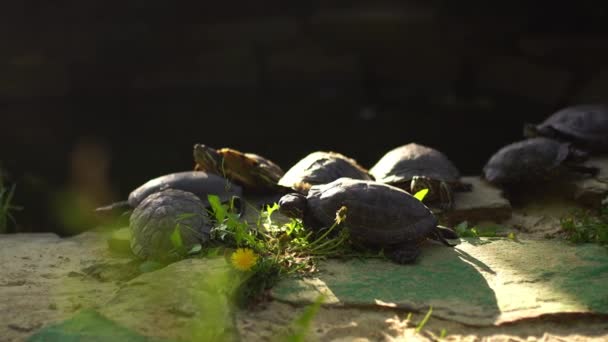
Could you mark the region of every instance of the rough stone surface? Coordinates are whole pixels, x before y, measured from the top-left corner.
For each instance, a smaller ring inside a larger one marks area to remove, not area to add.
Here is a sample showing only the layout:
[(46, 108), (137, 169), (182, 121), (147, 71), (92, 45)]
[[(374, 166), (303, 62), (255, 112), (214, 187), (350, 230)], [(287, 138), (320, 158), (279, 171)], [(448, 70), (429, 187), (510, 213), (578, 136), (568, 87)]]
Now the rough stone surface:
[(300, 280), (285, 280), (273, 289), (274, 298), (291, 302), (312, 302), (321, 292), (327, 296), (326, 304), (401, 307), (410, 310), (425, 312), (432, 305), (434, 316), (473, 325), (492, 325), (545, 314), (568, 313), (583, 313), (608, 314), (608, 289), (600, 285), (608, 281), (608, 253), (605, 248), (596, 245), (576, 246), (553, 241), (494, 239), (481, 238), (465, 240), (454, 249), (440, 247), (424, 249), (418, 264), (405, 266), (379, 260), (342, 262), (330, 261), (323, 264), (322, 273), (318, 277)]
[(608, 195), (608, 156), (603, 156), (594, 158), (585, 163), (586, 166), (594, 166), (600, 169), (599, 173), (594, 177), (576, 181), (574, 184), (574, 191), (573, 195), (574, 199), (591, 207), (599, 207), (604, 199), (606, 199)]
[(466, 183), (470, 183), (473, 187), (471, 192), (456, 192), (454, 195), (454, 208), (450, 211), (442, 214), (442, 218), (446, 220), (448, 224), (457, 224), (463, 221), (467, 221), (471, 223), (487, 220), (491, 220), (496, 222), (500, 222), (511, 217), (512, 210), (510, 202), (502, 196), (502, 190), (486, 182), (479, 177), (463, 177), (462, 181)]
[(115, 265), (117, 270), (122, 265), (128, 263), (130, 259), (116, 258), (109, 254), (105, 238), (96, 233), (84, 233), (69, 239), (62, 239), (54, 234), (26, 234), (0, 235), (0, 310), (0, 336), (2, 341), (21, 341), (39, 329), (70, 317), (82, 308), (102, 303), (110, 299), (117, 286), (117, 281), (107, 281), (107, 272), (100, 271), (98, 265)]
[(178, 340), (211, 341), (219, 340), (224, 341), (236, 340), (237, 334), (234, 318), (234, 308), (229, 299), (239, 284), (238, 275), (224, 257), (212, 259), (188, 259), (170, 265), (158, 271), (143, 274), (122, 286), (116, 293), (99, 311), (103, 315), (143, 335)]
[[(415, 303), (420, 310), (407, 320), (408, 310), (388, 307), (389, 297), (381, 305), (343, 306), (328, 305), (321, 307), (311, 323), (310, 334), (322, 341), (364, 340), (377, 341), (413, 340), (436, 341), (444, 328), (450, 341), (468, 341), (481, 339), (519, 341), (553, 340), (600, 341), (608, 339), (608, 322), (604, 316), (573, 315), (530, 318), (506, 325), (473, 326), (442, 318), (444, 314), (452, 316), (462, 308), (443, 299), (451, 299), (456, 290), (472, 290), (461, 295), (472, 303), (465, 303), (464, 310), (476, 303), (491, 310), (512, 308), (508, 315), (527, 314), (531, 317), (546, 307), (571, 309), (588, 304), (593, 310), (602, 305), (602, 287), (596, 285), (605, 275), (601, 267), (593, 268), (593, 264), (606, 263), (597, 246), (568, 249), (563, 244), (549, 241), (528, 242), (472, 240), (454, 249), (431, 245), (423, 250), (422, 264), (415, 267), (433, 264), (433, 268), (444, 270), (451, 277), (466, 276), (469, 283), (448, 283), (436, 273), (425, 272), (414, 279), (401, 279), (404, 268), (376, 260), (343, 263), (335, 262), (334, 266), (325, 268), (318, 278), (323, 279), (332, 269), (334, 279), (353, 278), (342, 284), (342, 290), (331, 288), (334, 294), (340, 296), (342, 292), (379, 295), (390, 294), (396, 297), (418, 296), (422, 299)], [(107, 233), (87, 232), (71, 238), (62, 239), (52, 234), (26, 234), (0, 235), (0, 341), (24, 341), (33, 334), (45, 341), (64, 341), (71, 337), (80, 338), (90, 333), (101, 336), (112, 330), (115, 339), (149, 340), (172, 336), (189, 337), (209, 308), (220, 321), (226, 307), (214, 309), (196, 304), (203, 302), (218, 303), (218, 297), (229, 293), (229, 286), (218, 287), (211, 274), (226, 274), (225, 264), (220, 258), (214, 261), (188, 260), (139, 276), (131, 258), (118, 258), (108, 252)], [(306, 307), (273, 300), (251, 310), (237, 310), (236, 325), (242, 341), (277, 340), (295, 320), (305, 313)], [(391, 271), (400, 283), (388, 282), (377, 288), (358, 289), (361, 282), (373, 283), (374, 277), (386, 270)], [(414, 331), (428, 310), (423, 301), (434, 303), (433, 314), (421, 332)], [(528, 261), (541, 259), (551, 255), (546, 263), (549, 271), (540, 272)], [(529, 301), (537, 289), (540, 299), (548, 300), (535, 309)], [(549, 272), (557, 262), (566, 267), (564, 274)], [(585, 290), (595, 285), (595, 297), (587, 297)], [(563, 277), (566, 271), (572, 272), (574, 283)], [(552, 298), (547, 297), (547, 288), (555, 285)], [(437, 288), (448, 288), (447, 293), (432, 293)], [(423, 283), (431, 277), (440, 278), (436, 283)], [(504, 246), (518, 246), (522, 246), (504, 253)], [(230, 320), (221, 323), (229, 327), (233, 324)], [(525, 249), (534, 252), (520, 255)], [(473, 318), (480, 313), (472, 309)], [(366, 270), (377, 264), (377, 270)], [(212, 320), (214, 327), (222, 325)], [(497, 299), (492, 300), (492, 290)]]

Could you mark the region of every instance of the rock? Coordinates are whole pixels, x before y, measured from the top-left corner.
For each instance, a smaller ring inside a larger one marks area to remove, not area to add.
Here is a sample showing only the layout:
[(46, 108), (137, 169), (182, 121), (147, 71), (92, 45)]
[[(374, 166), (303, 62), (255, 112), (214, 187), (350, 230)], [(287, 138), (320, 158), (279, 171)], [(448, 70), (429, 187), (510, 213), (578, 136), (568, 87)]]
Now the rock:
[(510, 202), (502, 196), (502, 190), (490, 184), (479, 177), (463, 177), (462, 182), (471, 183), (473, 187), (471, 192), (456, 192), (454, 195), (454, 208), (450, 211), (440, 214), (441, 218), (446, 220), (449, 225), (457, 224), (463, 221), (467, 221), (471, 223), (482, 221), (489, 221), (500, 222), (511, 217), (512, 208)]
[(608, 156), (593, 157), (585, 163), (585, 166), (594, 166), (600, 169), (599, 173), (595, 177), (579, 180), (574, 182), (573, 198), (578, 201), (587, 206), (597, 208), (601, 206), (603, 201), (608, 195)]
[(273, 288), (272, 295), (275, 299), (291, 303), (304, 304), (312, 303), (320, 293), (326, 294), (326, 306), (394, 307), (412, 311), (425, 312), (432, 306), (432, 316), (477, 326), (488, 326), (550, 314), (565, 313), (608, 314), (608, 287), (598, 285), (608, 281), (608, 255), (602, 246), (587, 244), (578, 246), (555, 240), (516, 240), (493, 238), (468, 238), (453, 249), (435, 244), (423, 248), (417, 265), (399, 265), (391, 262), (373, 259), (340, 261), (329, 260), (320, 264), (320, 274), (313, 278), (283, 280)]
[(93, 335), (95, 341), (108, 341), (112, 340), (119, 341), (150, 342), (161, 342), (161, 340), (151, 339), (135, 333), (117, 324), (111, 320), (90, 309), (86, 309), (81, 311), (73, 317), (63, 322), (46, 327), (37, 332), (27, 340), (30, 342), (51, 342), (91, 340)]
[[(106, 235), (96, 232), (86, 232), (70, 238), (61, 238), (54, 234), (31, 234), (27, 233), (4, 235), (0, 235), (0, 309), (0, 332), (1, 340), (16, 341), (24, 340), (37, 330), (25, 331), (6, 328), (10, 325), (24, 327), (33, 326), (43, 328), (70, 317), (74, 314), (74, 310), (80, 307), (90, 307), (108, 301), (119, 286), (115, 281), (100, 282), (96, 277), (86, 276), (85, 270), (100, 264), (125, 264), (125, 258), (117, 258), (109, 253)], [(104, 269), (103, 276), (111, 276), (108, 269)]]
[(104, 316), (111, 317), (113, 321), (142, 335), (158, 338), (167, 338), (171, 340), (198, 341), (232, 341), (238, 338), (234, 314), (236, 309), (232, 300), (242, 280), (239, 273), (228, 263), (224, 257), (209, 259), (187, 259), (172, 264), (160, 270), (143, 274), (124, 285), (99, 311)]

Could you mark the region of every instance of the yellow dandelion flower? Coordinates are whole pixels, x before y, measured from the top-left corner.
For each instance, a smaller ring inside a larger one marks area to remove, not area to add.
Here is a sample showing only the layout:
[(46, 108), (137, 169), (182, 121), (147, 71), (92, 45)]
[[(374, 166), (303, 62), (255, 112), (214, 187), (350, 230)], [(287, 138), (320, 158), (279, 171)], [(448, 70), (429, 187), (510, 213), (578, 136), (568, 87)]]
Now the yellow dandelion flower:
[(239, 270), (243, 271), (247, 271), (251, 269), (256, 263), (258, 258), (257, 254), (251, 249), (247, 248), (239, 248), (234, 252), (232, 253), (231, 257), (231, 261), (234, 267)]
[(347, 211), (347, 207), (346, 206), (342, 206), (336, 213), (336, 217), (335, 220), (337, 224), (339, 224), (343, 222), (346, 218)]

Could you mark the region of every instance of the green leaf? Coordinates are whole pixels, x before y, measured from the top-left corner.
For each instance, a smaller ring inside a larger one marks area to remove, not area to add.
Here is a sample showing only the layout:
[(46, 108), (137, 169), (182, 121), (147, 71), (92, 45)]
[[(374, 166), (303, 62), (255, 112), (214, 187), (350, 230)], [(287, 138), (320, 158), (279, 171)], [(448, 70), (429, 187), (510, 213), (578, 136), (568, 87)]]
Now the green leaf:
[(170, 237), (173, 247), (174, 247), (177, 249), (181, 249), (183, 246), (183, 242), (181, 236), (179, 223), (175, 228), (173, 232)]
[(274, 202), (272, 206), (268, 205), (266, 207), (266, 214), (269, 219), (273, 213), (277, 210), (279, 209), (279, 207), (278, 203)]
[(188, 250), (188, 255), (192, 255), (200, 253), (202, 249), (202, 245), (200, 244), (195, 244), (190, 250), (189, 252)]
[(428, 193), (429, 191), (430, 190), (426, 188), (419, 191), (414, 194), (414, 197), (420, 201), (424, 201), (423, 200)]
[(221, 202), (219, 198), (219, 196), (212, 194), (208, 194), (207, 198), (210, 205), (213, 213), (215, 217), (218, 222), (221, 222), (226, 218), (227, 212), (226, 208), (224, 206)]

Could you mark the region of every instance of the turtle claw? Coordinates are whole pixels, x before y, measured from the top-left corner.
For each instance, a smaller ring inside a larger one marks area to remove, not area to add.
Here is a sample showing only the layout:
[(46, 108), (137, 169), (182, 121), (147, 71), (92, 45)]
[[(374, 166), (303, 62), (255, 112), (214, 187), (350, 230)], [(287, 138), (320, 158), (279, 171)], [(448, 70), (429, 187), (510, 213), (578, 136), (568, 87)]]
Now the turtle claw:
[(388, 253), (388, 258), (395, 262), (399, 264), (411, 264), (416, 260), (420, 253), (420, 249), (414, 246), (408, 245), (401, 248), (396, 249)]

